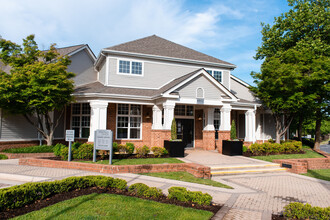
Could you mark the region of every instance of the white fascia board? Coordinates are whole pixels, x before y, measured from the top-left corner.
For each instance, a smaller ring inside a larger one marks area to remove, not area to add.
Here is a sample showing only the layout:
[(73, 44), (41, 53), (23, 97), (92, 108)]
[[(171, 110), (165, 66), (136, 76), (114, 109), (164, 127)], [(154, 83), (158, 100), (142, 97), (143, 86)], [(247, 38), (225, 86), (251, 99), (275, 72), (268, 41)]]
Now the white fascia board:
[(138, 99), (149, 100), (153, 100), (152, 98), (143, 96), (129, 95), (112, 94), (108, 94), (94, 93), (81, 93), (79, 94), (72, 94), (76, 97), (99, 97), (116, 98), (123, 98)]
[(127, 55), (131, 56), (135, 56), (139, 57), (155, 59), (171, 61), (180, 62), (190, 63), (197, 64), (206, 65), (210, 65), (219, 67), (223, 67), (233, 69), (237, 67), (236, 65), (225, 64), (221, 64), (212, 62), (203, 61), (187, 59), (175, 58), (171, 57), (161, 56), (146, 54), (136, 53), (112, 50), (106, 49), (101, 50), (104, 52), (109, 53), (127, 56)]
[(175, 101), (175, 103), (180, 104), (186, 104), (201, 105), (218, 106), (222, 106), (224, 103), (220, 100), (218, 100), (204, 99), (202, 104), (200, 101), (199, 103), (197, 99), (189, 98), (179, 98), (179, 100)]
[(101, 51), (98, 56), (94, 64), (94, 68), (95, 70), (97, 66), (98, 67), (99, 64), (102, 60), (102, 58), (106, 58), (107, 56)]
[(248, 87), (252, 86), (242, 80), (231, 74), (230, 77), (234, 79), (234, 80), (247, 87)]

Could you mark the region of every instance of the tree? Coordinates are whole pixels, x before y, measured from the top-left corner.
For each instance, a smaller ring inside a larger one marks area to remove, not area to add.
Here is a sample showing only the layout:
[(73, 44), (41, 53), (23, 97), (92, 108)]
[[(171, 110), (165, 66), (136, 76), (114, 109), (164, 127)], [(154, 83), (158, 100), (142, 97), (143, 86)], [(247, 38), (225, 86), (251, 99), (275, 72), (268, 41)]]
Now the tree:
[(177, 138), (177, 129), (176, 122), (175, 118), (173, 118), (171, 126), (171, 140), (176, 140)]
[[(329, 54), (330, 50), (329, 37), (330, 26), (329, 19), (329, 8), (330, 2), (327, 0), (288, 0), (289, 4), (292, 8), (287, 12), (276, 18), (273, 26), (262, 24), (262, 46), (258, 48), (255, 59), (264, 61), (261, 67), (261, 73), (252, 73), (256, 83), (256, 87), (251, 88), (267, 107), (272, 110), (275, 121), (277, 135), (276, 140), (277, 144), (287, 130), (293, 118), (303, 112), (311, 115), (315, 114), (316, 120), (316, 137), (319, 130), (321, 121), (325, 117), (329, 117), (329, 96), (330, 92), (329, 87)], [(320, 138), (316, 138), (316, 143), (320, 141)]]
[[(71, 61), (66, 57), (60, 56), (56, 50), (55, 45), (51, 45), (49, 51), (40, 51), (34, 39), (34, 35), (30, 35), (25, 39), (23, 39), (23, 46), (18, 45), (10, 41), (3, 39), (0, 40), (0, 61), (11, 67), (10, 74), (0, 71), (0, 108), (5, 110), (13, 114), (22, 114), (28, 122), (36, 128), (45, 139), (48, 145), (52, 145), (54, 131), (58, 124), (60, 119), (63, 114), (65, 105), (73, 101), (73, 80), (70, 79), (75, 75), (67, 71), (67, 67)], [(60, 112), (60, 116), (54, 121), (51, 115), (55, 110)]]
[(236, 121), (232, 120), (231, 128), (230, 135), (231, 140), (233, 140), (237, 139), (236, 127), (235, 122)]

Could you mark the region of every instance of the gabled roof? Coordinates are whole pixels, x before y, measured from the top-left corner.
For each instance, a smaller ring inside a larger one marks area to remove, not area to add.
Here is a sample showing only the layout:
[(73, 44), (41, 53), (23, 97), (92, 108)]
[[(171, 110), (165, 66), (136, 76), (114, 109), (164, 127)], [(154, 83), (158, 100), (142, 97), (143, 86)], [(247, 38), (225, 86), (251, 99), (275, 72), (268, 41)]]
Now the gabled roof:
[(132, 53), (152, 55), (164, 57), (176, 58), (188, 60), (202, 61), (207, 62), (219, 64), (228, 65), (235, 67), (235, 65), (225, 61), (216, 58), (194, 50), (189, 48), (170, 41), (155, 35), (151, 36), (147, 37), (121, 44), (106, 48), (105, 47), (105, 51), (109, 50), (112, 51), (119, 51)]
[(69, 55), (70, 54), (82, 48), (83, 47), (84, 47), (88, 44), (79, 44), (81, 45), (70, 46), (61, 48), (57, 48), (57, 50), (61, 56)]

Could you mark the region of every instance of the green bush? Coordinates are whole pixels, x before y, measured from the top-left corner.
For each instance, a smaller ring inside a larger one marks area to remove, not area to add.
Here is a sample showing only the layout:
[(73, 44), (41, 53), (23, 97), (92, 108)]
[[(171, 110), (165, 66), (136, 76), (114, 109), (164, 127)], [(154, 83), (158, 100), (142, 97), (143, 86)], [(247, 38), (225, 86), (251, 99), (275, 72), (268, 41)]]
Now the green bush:
[(137, 157), (143, 157), (147, 155), (150, 151), (150, 149), (145, 145), (142, 147), (137, 147), (136, 150)]
[(130, 191), (128, 192), (132, 192), (139, 196), (143, 196), (147, 198), (158, 198), (162, 196), (163, 195), (161, 190), (156, 188), (157, 187), (150, 187), (145, 184), (141, 183), (135, 183), (130, 186), (128, 190)]
[(248, 147), (244, 145), (243, 144), (243, 148), (242, 151), (245, 152), (248, 150)]
[(0, 160), (7, 159), (9, 158), (5, 155), (4, 154), (0, 154)]
[(72, 145), (72, 149), (77, 149), (83, 144), (79, 142), (78, 142), (74, 142)]
[(295, 203), (291, 203), (285, 206), (284, 209), (284, 214), (283, 212), (284, 217), (291, 219), (305, 219), (326, 220), (330, 219), (330, 207), (325, 208), (317, 207), (313, 207), (309, 204), (304, 204), (296, 202)]
[(127, 184), (126, 180), (120, 179), (116, 179), (111, 177), (99, 176), (87, 176), (83, 177), (71, 177), (61, 180), (54, 181), (50, 182), (34, 183), (28, 183), (7, 188), (0, 189), (0, 210), (19, 208), (38, 200), (43, 199), (51, 195), (90, 187), (115, 188), (122, 190), (126, 188)]
[(160, 147), (155, 146), (151, 148), (152, 151), (155, 157), (160, 157), (164, 155), (167, 155), (168, 153), (168, 152), (165, 148), (161, 147)]
[(113, 143), (113, 153), (118, 152), (118, 143), (114, 142)]
[(134, 150), (135, 147), (133, 143), (131, 143), (127, 142), (126, 145), (126, 153), (129, 154), (133, 154)]
[(235, 120), (232, 120), (231, 128), (230, 133), (230, 139), (233, 140), (237, 139), (237, 135), (236, 130)]
[(176, 122), (174, 117), (171, 124), (171, 140), (177, 140), (177, 127)]
[(168, 189), (169, 194), (167, 198), (174, 199), (184, 202), (191, 202), (196, 203), (200, 205), (210, 205), (212, 200), (212, 196), (211, 196), (207, 193), (203, 193), (199, 191), (188, 191), (186, 188), (182, 187), (172, 187)]
[(118, 146), (118, 152), (121, 153), (126, 153), (126, 145), (120, 144)]
[(77, 148), (79, 149), (73, 149), (73, 158), (76, 159), (92, 159), (93, 157), (93, 148), (94, 150), (93, 144), (89, 144), (85, 143), (81, 145)]
[(60, 156), (61, 154), (61, 149), (64, 147), (66, 147), (66, 145), (58, 143), (58, 144), (55, 145), (53, 149), (54, 155), (56, 156)]
[(265, 154), (267, 155), (271, 154), (290, 153), (298, 153), (302, 151), (302, 143), (298, 141), (289, 141), (281, 144), (275, 143), (266, 142), (261, 144), (255, 143), (249, 146), (248, 151), (252, 153), (254, 155), (261, 155)]
[(69, 149), (66, 145), (65, 147), (61, 147), (60, 151), (60, 155), (58, 156), (60, 156), (62, 160), (68, 160), (68, 149)]

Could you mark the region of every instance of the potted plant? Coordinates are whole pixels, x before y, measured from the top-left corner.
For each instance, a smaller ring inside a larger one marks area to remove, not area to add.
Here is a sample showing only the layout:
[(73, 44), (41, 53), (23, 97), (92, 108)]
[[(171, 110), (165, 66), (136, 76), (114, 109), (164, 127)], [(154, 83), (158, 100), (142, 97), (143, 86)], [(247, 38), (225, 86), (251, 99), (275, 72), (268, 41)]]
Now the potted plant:
[(177, 130), (175, 118), (173, 118), (171, 126), (171, 140), (164, 140), (164, 145), (165, 149), (169, 152), (169, 156), (172, 157), (184, 157), (184, 151), (185, 147), (184, 143), (181, 139), (177, 139)]
[(243, 141), (238, 140), (237, 138), (235, 121), (233, 119), (231, 126), (230, 136), (230, 140), (223, 140), (222, 143), (223, 144), (222, 153), (225, 155), (233, 156), (234, 155), (242, 155), (243, 145)]

